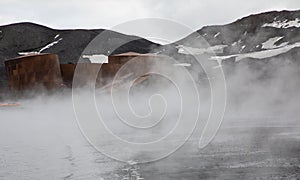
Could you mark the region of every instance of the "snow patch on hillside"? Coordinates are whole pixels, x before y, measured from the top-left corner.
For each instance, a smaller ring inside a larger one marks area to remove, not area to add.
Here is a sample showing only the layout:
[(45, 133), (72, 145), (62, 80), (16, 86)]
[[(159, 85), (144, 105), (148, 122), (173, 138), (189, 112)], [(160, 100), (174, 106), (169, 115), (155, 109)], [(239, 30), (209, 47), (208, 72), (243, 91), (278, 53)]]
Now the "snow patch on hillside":
[(100, 64), (104, 63), (108, 63), (108, 56), (106, 56), (102, 54), (97, 54), (93, 55), (84, 55), (81, 57), (89, 59), (91, 63), (102, 63)]
[(176, 64), (172, 64), (175, 66), (181, 66), (186, 67), (190, 67), (192, 65), (189, 63), (180, 63)]
[(60, 42), (63, 38), (62, 38), (58, 39), (58, 40), (48, 44), (44, 47), (39, 50), (39, 54), (40, 53), (45, 50), (48, 49), (54, 45)]
[(205, 48), (197, 48), (189, 47), (181, 45), (179, 45), (178, 47), (177, 45), (178, 53), (185, 54), (197, 54), (214, 53), (223, 53), (223, 49), (229, 45), (218, 45)]
[(234, 42), (230, 45), (232, 46), (236, 46), (238, 43), (239, 42)]
[(273, 23), (266, 23), (263, 25), (261, 26), (263, 27), (267, 27), (282, 28), (287, 28), (294, 27), (299, 28), (300, 26), (300, 19), (298, 18), (294, 19), (296, 20), (289, 20), (287, 19), (283, 21), (280, 20), (272, 22)]
[(281, 37), (275, 37), (271, 38), (266, 41), (262, 43), (262, 48), (265, 49), (272, 49), (282, 47), (287, 45), (288, 43), (289, 42), (285, 42), (279, 45), (275, 45), (275, 43), (283, 38), (283, 36)]
[(242, 54), (237, 54), (225, 56), (214, 56), (209, 59), (214, 60), (220, 61), (228, 59), (234, 57), (236, 62), (246, 58), (250, 58), (261, 59), (273, 57), (279, 55), (283, 53), (285, 53), (294, 48), (299, 47), (300, 47), (300, 42), (290, 45), (288, 45), (278, 48), (274, 49), (270, 49), (261, 51), (248, 53)]
[(215, 34), (214, 37), (215, 38), (220, 35), (220, 32), (219, 32)]
[[(55, 41), (50, 43), (43, 47), (38, 51), (22, 52), (18, 52), (19, 55), (30, 55), (39, 54), (46, 50), (47, 49), (48, 49), (56, 44), (57, 44), (64, 38), (61, 38)], [(59, 38), (59, 34), (54, 38), (55, 40), (58, 36)]]
[(210, 57), (211, 60), (215, 60), (219, 62), (217, 63), (221, 64), (222, 61), (230, 58), (236, 57), (239, 55), (229, 55), (225, 56), (216, 56)]
[(31, 51), (33, 52), (18, 52), (18, 55), (25, 56), (26, 55), (30, 55), (39, 54), (39, 52), (35, 51)]

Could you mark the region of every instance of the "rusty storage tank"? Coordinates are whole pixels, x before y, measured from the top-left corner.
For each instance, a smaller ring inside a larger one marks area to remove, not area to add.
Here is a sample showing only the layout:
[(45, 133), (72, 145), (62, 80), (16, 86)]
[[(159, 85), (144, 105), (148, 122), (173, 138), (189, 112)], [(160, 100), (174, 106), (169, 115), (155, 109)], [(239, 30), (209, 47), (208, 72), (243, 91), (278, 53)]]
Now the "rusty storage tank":
[(61, 86), (62, 84), (61, 74), (58, 56), (55, 54), (36, 54), (32, 55), (21, 56), (10, 60), (5, 61), (5, 66), (8, 79), (9, 85), (12, 90), (17, 90), (38, 89), (42, 88), (51, 89), (56, 88)]
[[(65, 85), (67, 85), (67, 87), (72, 87), (73, 80), (75, 71), (76, 70), (78, 74), (76, 83), (77, 82), (76, 86), (77, 86), (81, 87), (89, 84), (90, 83), (94, 83), (95, 77), (93, 77), (96, 73), (98, 74), (101, 64), (93, 63), (79, 63), (77, 64), (62, 64), (60, 65), (61, 69), (62, 78)], [(101, 81), (100, 76), (97, 76), (96, 79), (96, 86), (97, 86), (102, 83), (99, 82)]]
[(7, 92), (8, 94), (9, 90), (7, 77), (4, 64), (2, 67), (0, 64), (0, 101), (3, 95), (3, 98)]
[[(166, 57), (165, 56), (154, 54), (149, 54), (151, 53), (146, 54), (142, 54), (134, 52), (129, 52), (120, 54), (113, 55), (108, 57), (108, 64), (103, 64), (103, 68), (100, 68), (103, 70), (102, 75), (105, 76), (114, 76), (122, 66), (132, 59), (135, 59), (134, 63), (130, 64), (131, 67), (128, 70), (136, 72), (145, 72), (151, 70), (151, 69), (154, 65), (156, 61), (157, 60), (161, 60)], [(153, 61), (147, 61), (151, 59)], [(112, 66), (114, 67), (109, 67)]]
[[(134, 52), (127, 52), (120, 54), (112, 55), (108, 57), (108, 63), (104, 63), (101, 68), (101, 70), (99, 76), (103, 79), (102, 81), (105, 85), (111, 83), (112, 79), (122, 67), (123, 66), (128, 62), (134, 58), (135, 62), (130, 64), (130, 67), (126, 67), (126, 68), (122, 74), (128, 74), (132, 73), (143, 74), (143, 73), (151, 71), (151, 68), (153, 68), (156, 62), (166, 58), (164, 55), (150, 54), (152, 53), (142, 54)], [(143, 81), (147, 79), (148, 75), (144, 75), (138, 79), (135, 83), (138, 83)]]
[(96, 78), (91, 76), (97, 73), (96, 81), (95, 86), (100, 88), (109, 84), (113, 81), (112, 80), (123, 65), (135, 57), (138, 61), (135, 62), (133, 67), (131, 67), (128, 73), (141, 71), (150, 70), (153, 64), (147, 62), (146, 59), (151, 58), (157, 58), (159, 59), (163, 57), (155, 54), (141, 54), (133, 52), (129, 52), (125, 53), (108, 56), (108, 63), (99, 64), (95, 63), (89, 63), (67, 64), (60, 64), (63, 82), (69, 87), (72, 87), (73, 78), (74, 78), (75, 69), (79, 71), (77, 78), (81, 82), (79, 83), (82, 87), (88, 83), (95, 83), (90, 81)]

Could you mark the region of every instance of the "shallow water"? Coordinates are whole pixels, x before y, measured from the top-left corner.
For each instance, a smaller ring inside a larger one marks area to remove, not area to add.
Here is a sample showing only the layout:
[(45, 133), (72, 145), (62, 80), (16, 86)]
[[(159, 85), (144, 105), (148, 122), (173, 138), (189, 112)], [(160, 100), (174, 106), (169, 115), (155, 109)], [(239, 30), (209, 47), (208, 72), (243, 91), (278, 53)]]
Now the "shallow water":
[[(204, 149), (198, 149), (198, 138), (193, 136), (184, 146), (170, 156), (155, 162), (144, 164), (129, 164), (113, 160), (100, 153), (91, 146), (82, 135), (75, 119), (70, 99), (63, 101), (56, 99), (49, 101), (43, 99), (35, 101), (22, 101), (20, 107), (6, 108), (1, 108), (0, 131), (0, 179), (10, 180), (15, 179), (33, 180), (38, 179), (68, 179), (72, 180), (101, 179), (214, 179), (252, 179), (259, 178), (266, 179), (277, 178), (296, 179), (300, 177), (300, 127), (298, 121), (288, 121), (269, 118), (268, 120), (246, 118), (246, 121), (241, 118), (225, 118), (222, 126), (214, 140)], [(144, 153), (140, 153), (135, 159), (142, 159)]]

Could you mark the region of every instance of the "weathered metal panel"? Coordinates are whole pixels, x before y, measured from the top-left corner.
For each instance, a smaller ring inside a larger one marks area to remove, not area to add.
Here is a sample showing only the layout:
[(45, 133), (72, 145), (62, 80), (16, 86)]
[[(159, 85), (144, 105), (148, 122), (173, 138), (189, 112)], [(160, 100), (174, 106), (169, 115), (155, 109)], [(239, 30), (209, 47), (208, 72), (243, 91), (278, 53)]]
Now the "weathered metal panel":
[(9, 85), (12, 90), (20, 90), (35, 89), (42, 88), (51, 89), (59, 87), (62, 85), (61, 72), (59, 63), (58, 56), (54, 54), (39, 54), (37, 55), (33, 55), (23, 56), (13, 59), (5, 61), (6, 72), (7, 74)]
[[(89, 83), (94, 83), (96, 87), (102, 87), (110, 83), (117, 73), (126, 63), (134, 58), (136, 59), (135, 63), (131, 64), (131, 67), (127, 69), (123, 74), (135, 72), (136, 73), (141, 72), (145, 72), (149, 71), (152, 67), (154, 61), (146, 61), (150, 58), (160, 59), (164, 57), (153, 54), (141, 54), (129, 52), (129, 53), (120, 54), (111, 56), (108, 57), (108, 63), (98, 64), (89, 63), (67, 64), (60, 64), (61, 70), (62, 78), (64, 82), (68, 87), (72, 86), (75, 70), (78, 71), (77, 78), (76, 82), (77, 82), (76, 86), (83, 86)], [(96, 73), (98, 77), (93, 77)], [(145, 79), (146, 76), (142, 78)]]
[[(98, 73), (100, 68), (101, 64), (86, 63), (80, 63), (76, 64), (62, 64), (60, 65), (61, 69), (62, 78), (65, 85), (69, 86), (67, 87), (72, 87), (73, 80), (75, 72), (75, 69), (77, 73), (76, 80), (76, 86), (78, 87), (84, 86), (89, 84), (94, 83), (95, 79), (96, 78), (96, 84), (97, 86), (100, 82), (100, 77)], [(97, 74), (97, 77), (93, 77), (95, 76), (93, 75)]]

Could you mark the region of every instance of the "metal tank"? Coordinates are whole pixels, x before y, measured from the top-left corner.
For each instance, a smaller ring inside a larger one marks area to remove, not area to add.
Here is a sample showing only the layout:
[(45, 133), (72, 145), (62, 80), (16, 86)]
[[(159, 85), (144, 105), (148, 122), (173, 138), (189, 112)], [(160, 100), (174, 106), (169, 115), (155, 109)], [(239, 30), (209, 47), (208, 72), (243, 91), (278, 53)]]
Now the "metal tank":
[(21, 90), (44, 89), (53, 89), (62, 86), (62, 80), (59, 61), (57, 54), (34, 54), (30, 55), (22, 56), (12, 59), (5, 61), (5, 67), (8, 79), (9, 86), (11, 90)]

